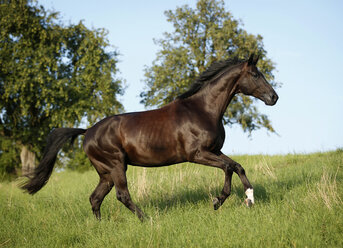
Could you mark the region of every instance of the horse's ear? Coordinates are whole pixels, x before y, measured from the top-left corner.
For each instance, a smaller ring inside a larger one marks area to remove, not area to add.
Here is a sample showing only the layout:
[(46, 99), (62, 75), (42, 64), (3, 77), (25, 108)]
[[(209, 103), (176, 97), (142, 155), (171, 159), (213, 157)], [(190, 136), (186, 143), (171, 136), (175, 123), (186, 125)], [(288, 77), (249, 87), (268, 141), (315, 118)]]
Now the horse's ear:
[(250, 66), (254, 64), (254, 54), (251, 54), (248, 60), (248, 66)]

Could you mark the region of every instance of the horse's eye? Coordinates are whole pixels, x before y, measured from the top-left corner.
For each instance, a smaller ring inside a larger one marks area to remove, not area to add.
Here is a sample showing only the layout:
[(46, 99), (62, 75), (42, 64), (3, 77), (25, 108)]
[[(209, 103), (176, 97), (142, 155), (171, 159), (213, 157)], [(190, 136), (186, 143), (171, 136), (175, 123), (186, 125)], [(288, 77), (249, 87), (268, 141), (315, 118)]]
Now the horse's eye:
[(256, 80), (259, 76), (259, 74), (257, 73), (253, 73), (252, 75)]

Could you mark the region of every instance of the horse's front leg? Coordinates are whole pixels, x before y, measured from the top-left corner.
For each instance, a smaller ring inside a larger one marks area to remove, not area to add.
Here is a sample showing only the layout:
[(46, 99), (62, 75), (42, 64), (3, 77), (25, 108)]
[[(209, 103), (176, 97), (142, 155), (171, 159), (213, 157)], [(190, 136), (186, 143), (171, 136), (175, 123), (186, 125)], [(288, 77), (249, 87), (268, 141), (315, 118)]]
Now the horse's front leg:
[(224, 171), (225, 175), (225, 180), (223, 188), (221, 192), (221, 195), (218, 196), (213, 199), (213, 205), (215, 210), (216, 210), (224, 203), (227, 198), (231, 193), (231, 185), (233, 170), (225, 160), (219, 156), (213, 153), (205, 151), (201, 152), (199, 152), (191, 162), (193, 162), (213, 167), (220, 168)]
[(223, 188), (221, 192), (221, 195), (213, 199), (213, 205), (215, 210), (217, 210), (222, 204), (223, 206), (224, 201), (228, 198), (231, 193), (231, 187), (232, 177), (233, 171), (226, 166), (225, 167), (224, 171), (225, 173), (225, 180)]
[(198, 163), (202, 164), (223, 169), (225, 173), (225, 179), (224, 186), (222, 190), (221, 195), (213, 199), (214, 210), (217, 210), (224, 202), (231, 193), (231, 184), (232, 176), (233, 172), (237, 173), (241, 180), (242, 181), (247, 199), (243, 202), (249, 207), (253, 205), (254, 201), (253, 188), (246, 176), (244, 168), (238, 163), (221, 153), (219, 155), (207, 151), (197, 152), (197, 154), (192, 162)]
[(233, 171), (238, 174), (244, 187), (245, 193), (247, 197), (244, 202), (248, 207), (252, 206), (254, 203), (254, 199), (253, 188), (248, 179), (245, 173), (245, 171), (243, 167), (241, 165), (230, 158), (223, 154), (221, 154), (220, 157), (229, 164)]

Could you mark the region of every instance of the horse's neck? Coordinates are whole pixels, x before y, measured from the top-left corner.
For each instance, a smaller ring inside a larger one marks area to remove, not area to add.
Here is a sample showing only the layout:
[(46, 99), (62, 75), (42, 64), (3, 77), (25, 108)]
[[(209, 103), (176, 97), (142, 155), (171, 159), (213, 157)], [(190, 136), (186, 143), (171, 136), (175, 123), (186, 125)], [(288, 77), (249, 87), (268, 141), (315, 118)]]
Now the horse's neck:
[(229, 70), (219, 77), (211, 82), (199, 92), (199, 97), (200, 95), (204, 104), (204, 110), (209, 114), (213, 116), (216, 120), (221, 121), (226, 110), (230, 102), (234, 96), (236, 92), (236, 83), (239, 77), (241, 70), (240, 66), (235, 66)]

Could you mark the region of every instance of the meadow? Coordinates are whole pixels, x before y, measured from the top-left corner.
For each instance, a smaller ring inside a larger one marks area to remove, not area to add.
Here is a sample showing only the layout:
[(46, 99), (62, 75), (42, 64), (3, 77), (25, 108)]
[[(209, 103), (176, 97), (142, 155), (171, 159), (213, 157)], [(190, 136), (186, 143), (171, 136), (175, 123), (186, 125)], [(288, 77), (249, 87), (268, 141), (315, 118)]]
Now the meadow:
[(71, 171), (54, 172), (47, 185), (34, 196), (23, 193), (18, 187), (18, 182), (0, 182), (0, 247), (189, 247), (343, 247), (343, 150), (339, 149), (331, 152), (308, 154), (292, 154), (280, 156), (232, 156), (233, 159), (242, 164), (250, 181), (254, 187), (256, 204), (250, 209), (243, 205), (245, 197), (242, 184), (236, 174), (233, 178), (233, 187), (231, 195), (219, 210), (213, 211), (212, 200), (221, 190), (224, 182), (224, 174), (221, 170), (194, 164), (187, 163), (158, 168), (145, 168), (129, 166), (128, 173), (129, 190), (133, 199), (149, 217), (143, 224), (116, 199), (114, 188), (102, 204), (102, 221), (98, 222), (93, 216), (88, 199), (98, 182), (98, 176), (93, 169), (82, 173)]

